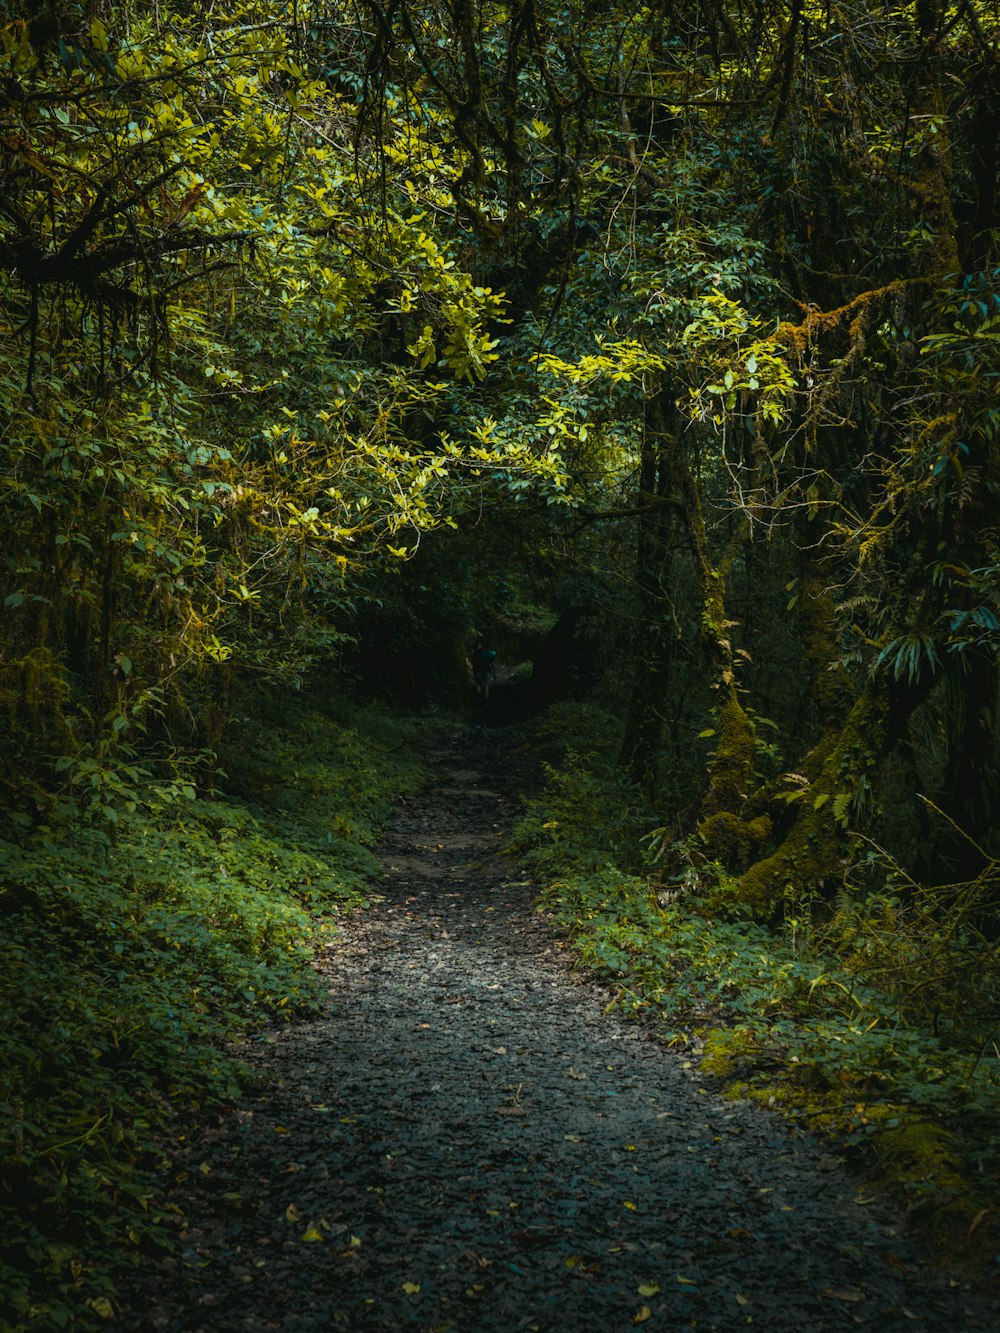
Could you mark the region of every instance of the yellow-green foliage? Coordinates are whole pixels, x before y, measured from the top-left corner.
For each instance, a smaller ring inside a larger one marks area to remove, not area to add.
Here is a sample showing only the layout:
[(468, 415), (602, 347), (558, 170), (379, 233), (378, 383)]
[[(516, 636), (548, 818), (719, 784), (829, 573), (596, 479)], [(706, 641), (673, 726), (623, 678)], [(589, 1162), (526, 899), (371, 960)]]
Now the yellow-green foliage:
[[(462, 263), (460, 240), (432, 220), (455, 209), (447, 188), (461, 175), (463, 154), (428, 144), (418, 105), (387, 118), (377, 146), (358, 130), (358, 106), (335, 90), (312, 44), (309, 0), (294, 21), (262, 0), (217, 7), (58, 4), (36, 23), (35, 5), (17, 0), (0, 15), (0, 85), (3, 89), (0, 193), (17, 203), (0, 215), (0, 569), (0, 713), (10, 716), (15, 743), (0, 765), (0, 803), (77, 799), (84, 813), (113, 821), (124, 792), (93, 792), (61, 766), (91, 761), (103, 772), (131, 763), (151, 733), (169, 732), (169, 747), (213, 745), (239, 681), (294, 683), (343, 639), (357, 571), (407, 559), (423, 532), (452, 523), (457, 494), (482, 488), (491, 472), (562, 495), (566, 472), (553, 453), (518, 428), (496, 433), (468, 392), (494, 362), (506, 302)], [(414, 164), (409, 148), (419, 141), (426, 158)], [(40, 693), (31, 677), (44, 667), (46, 688)]]

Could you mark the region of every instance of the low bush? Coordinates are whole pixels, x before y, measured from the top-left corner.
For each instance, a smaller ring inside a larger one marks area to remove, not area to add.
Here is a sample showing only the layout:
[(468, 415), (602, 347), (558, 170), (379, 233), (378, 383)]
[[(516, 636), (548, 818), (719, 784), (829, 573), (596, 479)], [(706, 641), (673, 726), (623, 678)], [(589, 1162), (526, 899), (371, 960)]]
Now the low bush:
[[(884, 892), (867, 900), (847, 886), (838, 902), (800, 911), (777, 928), (718, 914), (726, 890), (717, 867), (693, 866), (684, 845), (673, 847), (671, 880), (665, 884), (656, 866), (635, 867), (641, 817), (630, 790), (609, 785), (572, 752), (563, 768), (551, 770), (544, 793), (531, 805), (514, 838), (518, 851), (542, 876), (541, 902), (571, 938), (581, 963), (605, 976), (621, 1009), (655, 1017), (665, 1041), (684, 1046), (738, 1095), (762, 1101), (812, 1129), (834, 1135), (842, 1146), (858, 1145), (861, 1160), (880, 1169), (929, 1227), (963, 1243), (978, 1230), (985, 1241), (1000, 1188), (1000, 1062), (993, 1036), (998, 1004), (994, 942), (957, 917), (960, 890), (910, 892), (905, 906)], [(946, 972), (964, 989), (959, 1004), (945, 996)], [(949, 917), (930, 909), (940, 900), (952, 905)], [(619, 856), (623, 836), (631, 843), (628, 858)], [(661, 829), (646, 844), (662, 842)]]
[(0, 1325), (14, 1329), (96, 1325), (113, 1313), (112, 1271), (147, 1244), (165, 1241), (164, 1179), (158, 1144), (171, 1114), (192, 1112), (232, 1096), (242, 1075), (232, 1040), (251, 1025), (317, 1007), (322, 991), (309, 964), (317, 934), (331, 930), (334, 914), (358, 901), (377, 864), (369, 849), (395, 794), (416, 784), (419, 769), (400, 747), (418, 724), (337, 702), (262, 696), (225, 747), (221, 790), (200, 797), (191, 784), (149, 783), (111, 825), (65, 831), (40, 827), (0, 841), (0, 1108)]

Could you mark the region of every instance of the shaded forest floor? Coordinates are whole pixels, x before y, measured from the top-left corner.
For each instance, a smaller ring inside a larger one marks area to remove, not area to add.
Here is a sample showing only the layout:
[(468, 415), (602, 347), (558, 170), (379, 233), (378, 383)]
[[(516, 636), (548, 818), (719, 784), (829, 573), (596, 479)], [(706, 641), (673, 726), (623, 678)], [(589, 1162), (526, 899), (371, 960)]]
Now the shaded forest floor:
[(174, 1148), (172, 1196), (186, 1219), (175, 1255), (137, 1272), (123, 1294), (120, 1328), (163, 1330), (393, 1329), (458, 1330), (678, 1328), (716, 1329), (993, 1328), (996, 1309), (952, 1277), (934, 1271), (888, 1207), (864, 1193), (826, 1148), (755, 1107), (722, 1099), (690, 1063), (656, 1042), (650, 1027), (606, 1011), (609, 994), (577, 970), (548, 918), (533, 910), (534, 891), (502, 853), (532, 768), (517, 725), (506, 723), (445, 734), (423, 756), (434, 774), (423, 792), (401, 799), (380, 850), (383, 869), (367, 907), (354, 913), (318, 962), (331, 999), (323, 1015), (257, 1036), (242, 1053), (257, 1072), (256, 1090)]

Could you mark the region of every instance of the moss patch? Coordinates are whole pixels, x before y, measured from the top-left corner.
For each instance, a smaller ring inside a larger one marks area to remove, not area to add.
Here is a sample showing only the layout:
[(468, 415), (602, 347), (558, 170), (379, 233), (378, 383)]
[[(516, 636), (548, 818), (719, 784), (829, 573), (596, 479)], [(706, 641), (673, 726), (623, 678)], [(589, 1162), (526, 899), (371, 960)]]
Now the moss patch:
[(716, 709), (718, 742), (711, 764), (710, 786), (702, 807), (702, 815), (707, 818), (721, 812), (735, 812), (745, 803), (751, 783), (756, 746), (756, 736), (753, 724), (737, 698), (734, 688), (730, 685), (726, 696)]
[(766, 815), (761, 815), (751, 820), (744, 820), (739, 815), (726, 811), (721, 811), (702, 822), (697, 829), (710, 859), (719, 861), (735, 870), (746, 865), (750, 858), (768, 839), (772, 830), (771, 819)]
[(736, 898), (762, 919), (771, 919), (789, 890), (795, 897), (841, 883), (849, 815), (858, 813), (871, 769), (880, 759), (885, 728), (885, 700), (868, 692), (855, 703), (835, 742), (830, 746), (817, 779), (810, 786), (797, 793), (797, 816), (783, 843), (772, 854), (750, 867), (736, 883)]

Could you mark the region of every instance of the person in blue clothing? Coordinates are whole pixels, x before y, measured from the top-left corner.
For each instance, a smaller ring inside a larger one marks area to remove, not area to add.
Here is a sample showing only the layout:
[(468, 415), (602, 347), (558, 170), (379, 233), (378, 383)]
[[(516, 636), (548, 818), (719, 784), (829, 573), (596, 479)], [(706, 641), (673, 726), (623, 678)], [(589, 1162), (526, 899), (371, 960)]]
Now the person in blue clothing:
[(497, 655), (496, 651), (488, 648), (485, 639), (480, 636), (476, 641), (472, 651), (470, 661), (473, 677), (473, 681), (477, 696), (484, 704), (488, 701), (491, 687), (495, 679), (495, 662)]

